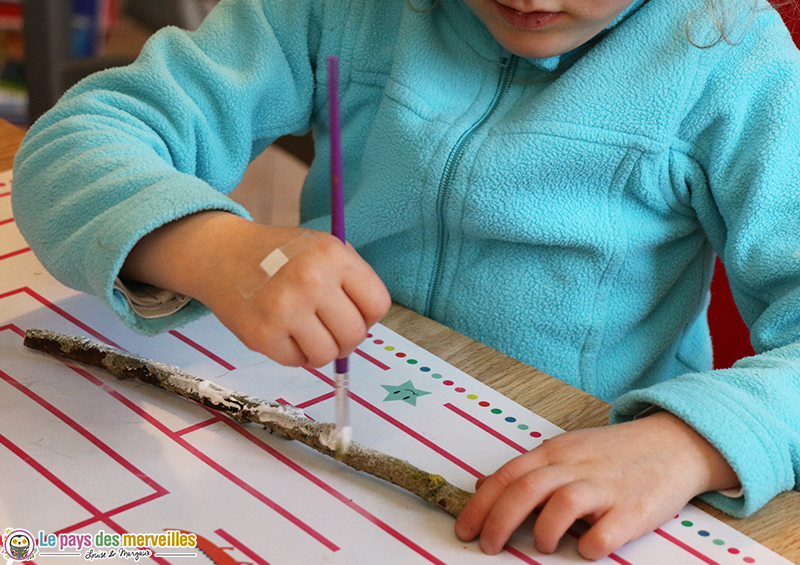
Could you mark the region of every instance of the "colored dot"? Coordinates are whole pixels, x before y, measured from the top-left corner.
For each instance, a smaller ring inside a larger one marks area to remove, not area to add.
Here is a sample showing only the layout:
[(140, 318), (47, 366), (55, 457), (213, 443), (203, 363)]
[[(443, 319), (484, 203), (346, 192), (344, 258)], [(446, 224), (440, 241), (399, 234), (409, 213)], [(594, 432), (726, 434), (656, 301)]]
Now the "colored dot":
[(739, 552), (741, 551), (736, 548), (730, 548), (729, 547), (728, 552), (735, 555), (741, 553)]
[(516, 418), (510, 416), (505, 418), (505, 421), (512, 423), (516, 421)]
[(479, 401), (479, 406), (483, 407), (487, 407), (491, 404), (489, 402), (485, 401), (481, 401), (480, 403)]
[(719, 539), (714, 539), (713, 542), (716, 545), (720, 545), (720, 546), (725, 544), (725, 542), (723, 540)]
[(693, 522), (692, 522), (688, 520), (685, 520), (681, 522), (682, 525), (686, 527), (690, 527), (693, 526)]
[(402, 352), (399, 352), (395, 354), (397, 358), (402, 358), (406, 356), (406, 354)]
[(455, 383), (454, 382), (450, 380), (446, 380), (442, 382), (443, 385), (447, 386), (451, 386)]
[(453, 390), (458, 393), (462, 393), (466, 392), (466, 389), (462, 387), (458, 387)]
[(387, 351), (394, 351), (395, 349), (395, 347), (391, 346), (386, 346), (384, 349)]
[(697, 534), (703, 537), (707, 537), (711, 535), (710, 534), (708, 531), (703, 530), (699, 530)]
[(368, 333), (366, 337), (368, 338), (372, 338), (373, 336), (373, 334), (369, 333)]
[(476, 396), (478, 395), (471, 394), (467, 395), (467, 398), (471, 400), (475, 400), (479, 397)]
[(520, 424), (516, 427), (521, 430), (526, 430), (530, 427), (528, 425), (524, 424)]
[(532, 437), (537, 438), (541, 437), (541, 433), (536, 431), (534, 431), (529, 434)]
[(373, 340), (375, 344), (380, 345), (384, 343), (384, 341), (380, 339)]
[(442, 378), (442, 375), (437, 373), (434, 373), (430, 376), (433, 378), (438, 379)]
[(743, 560), (746, 563), (754, 563), (755, 561), (755, 559), (751, 557), (744, 557)]
[(413, 365), (418, 363), (419, 362), (415, 359), (409, 359), (408, 358), (407, 363)]
[(502, 410), (497, 408), (495, 408), (490, 411), (494, 414), (501, 414), (502, 412)]
[(420, 367), (420, 371), (425, 372), (429, 372), (432, 370), (428, 367), (424, 366), (422, 367)]

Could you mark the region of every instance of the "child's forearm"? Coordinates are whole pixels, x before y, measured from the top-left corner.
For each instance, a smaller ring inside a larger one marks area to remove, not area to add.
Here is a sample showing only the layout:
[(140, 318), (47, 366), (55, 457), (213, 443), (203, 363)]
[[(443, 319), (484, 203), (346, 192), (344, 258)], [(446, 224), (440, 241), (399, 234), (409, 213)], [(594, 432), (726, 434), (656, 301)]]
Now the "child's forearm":
[[(349, 355), (366, 336), (367, 330), (384, 316), (391, 303), (385, 287), (371, 267), (352, 248), (330, 234), (299, 228), (284, 228), (261, 225), (223, 211), (207, 211), (193, 214), (165, 225), (143, 238), (129, 254), (120, 273), (121, 278), (142, 282), (192, 297), (202, 302), (249, 348), (262, 353), (282, 364), (322, 366), (335, 359)], [(261, 286), (242, 293), (242, 285), (265, 273), (258, 265), (269, 255), (302, 235), (310, 235), (309, 241)]]

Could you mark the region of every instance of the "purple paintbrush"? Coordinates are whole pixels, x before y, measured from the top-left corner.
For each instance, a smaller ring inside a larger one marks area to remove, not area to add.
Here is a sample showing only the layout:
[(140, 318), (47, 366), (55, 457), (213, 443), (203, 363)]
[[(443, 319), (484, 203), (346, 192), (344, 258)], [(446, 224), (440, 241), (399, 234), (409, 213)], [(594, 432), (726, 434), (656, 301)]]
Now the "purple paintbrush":
[[(334, 55), (327, 57), (329, 110), (330, 116), (331, 188), (331, 233), (345, 243), (344, 203), (343, 198), (342, 177), (341, 136), (339, 116), (338, 81), (339, 77), (338, 68), (338, 57)], [(336, 417), (335, 454), (337, 459), (341, 460), (350, 444), (352, 435), (352, 429), (349, 416), (349, 393), (348, 358), (335, 359), (335, 403)]]

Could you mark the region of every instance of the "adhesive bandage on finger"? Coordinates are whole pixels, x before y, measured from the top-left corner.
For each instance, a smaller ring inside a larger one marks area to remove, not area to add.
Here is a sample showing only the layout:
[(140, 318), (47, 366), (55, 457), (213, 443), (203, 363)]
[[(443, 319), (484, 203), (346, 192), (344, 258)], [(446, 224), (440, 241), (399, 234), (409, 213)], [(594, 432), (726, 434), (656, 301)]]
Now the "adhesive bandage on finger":
[(256, 270), (236, 287), (239, 292), (246, 300), (251, 298), (259, 290), (293, 257), (300, 253), (311, 245), (313, 237), (309, 232), (304, 233), (286, 244), (274, 250), (265, 257), (259, 264)]

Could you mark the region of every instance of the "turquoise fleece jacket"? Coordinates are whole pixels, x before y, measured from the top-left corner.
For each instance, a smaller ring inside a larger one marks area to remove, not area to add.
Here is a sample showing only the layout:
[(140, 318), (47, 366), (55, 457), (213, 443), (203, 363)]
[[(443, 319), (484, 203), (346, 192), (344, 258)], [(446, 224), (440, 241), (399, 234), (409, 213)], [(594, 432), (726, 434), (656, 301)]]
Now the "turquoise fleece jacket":
[[(348, 238), (380, 275), (396, 301), (613, 403), (612, 422), (626, 420), (655, 404), (677, 414), (719, 448), (742, 480), (744, 496), (705, 495), (714, 504), (737, 517), (751, 513), (779, 492), (799, 487), (800, 463), (800, 57), (778, 15), (767, 7), (730, 43), (702, 50), (691, 43), (712, 43), (714, 30), (700, 0), (639, 0), (600, 36), (572, 53), (545, 60), (524, 60), (505, 52), (460, 0), (443, 0), (429, 12), (410, 9), (413, 0), (225, 0), (195, 34), (169, 28), (153, 36), (135, 64), (101, 73), (81, 82), (31, 128), (16, 160), (13, 208), (20, 229), (44, 265), (65, 284), (104, 298), (129, 325), (153, 334), (186, 322), (204, 311), (196, 302), (168, 318), (142, 320), (112, 285), (127, 253), (142, 236), (170, 220), (207, 208), (247, 214), (225, 196), (238, 183), (248, 162), (280, 135), (313, 131), (319, 145), (301, 197), (304, 226), (329, 229), (329, 196), (325, 55), (339, 54)], [(713, 370), (706, 311), (715, 252), (724, 260), (735, 297), (759, 354), (725, 370)]]

